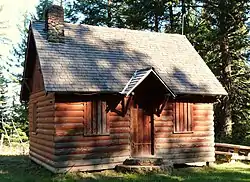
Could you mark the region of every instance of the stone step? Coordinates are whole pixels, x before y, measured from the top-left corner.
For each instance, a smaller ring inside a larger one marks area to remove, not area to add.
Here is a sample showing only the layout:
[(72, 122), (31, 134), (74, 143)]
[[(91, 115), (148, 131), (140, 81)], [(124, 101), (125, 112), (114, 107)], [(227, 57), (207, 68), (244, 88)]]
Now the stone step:
[(117, 172), (128, 173), (139, 173), (156, 172), (162, 172), (167, 173), (165, 172), (171, 173), (173, 169), (173, 166), (164, 165), (156, 166), (139, 166), (131, 165), (127, 165), (121, 164), (123, 165), (117, 165), (115, 169)]
[(124, 165), (139, 166), (160, 166), (164, 164), (164, 162), (162, 158), (148, 157), (135, 157), (137, 158), (132, 158), (126, 159), (123, 163)]

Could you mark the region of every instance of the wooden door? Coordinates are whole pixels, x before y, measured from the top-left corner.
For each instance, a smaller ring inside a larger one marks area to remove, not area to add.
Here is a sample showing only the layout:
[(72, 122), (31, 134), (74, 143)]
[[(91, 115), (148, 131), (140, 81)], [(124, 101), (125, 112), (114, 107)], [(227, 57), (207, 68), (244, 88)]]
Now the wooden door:
[(131, 153), (133, 157), (138, 156), (147, 156), (152, 155), (153, 150), (152, 145), (152, 137), (151, 124), (152, 126), (151, 118), (150, 116), (145, 114), (143, 110), (143, 109), (137, 107), (131, 108), (131, 120), (132, 124), (131, 139), (132, 137), (131, 144)]

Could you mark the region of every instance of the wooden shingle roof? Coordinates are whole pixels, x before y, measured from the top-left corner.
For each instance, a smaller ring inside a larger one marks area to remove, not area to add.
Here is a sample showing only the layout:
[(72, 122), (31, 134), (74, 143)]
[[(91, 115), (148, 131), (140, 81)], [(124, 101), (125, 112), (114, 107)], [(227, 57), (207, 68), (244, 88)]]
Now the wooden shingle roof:
[(185, 36), (177, 34), (171, 34), (113, 28), (84, 25), (75, 25), (65, 23), (65, 43), (52, 43), (47, 41), (44, 22), (35, 22), (31, 24), (31, 30), (33, 34), (44, 80), (44, 83), (46, 91), (61, 92), (121, 92), (135, 72), (146, 67), (153, 67), (167, 86), (176, 94), (191, 94), (214, 95), (227, 95), (225, 90), (200, 56), (190, 43)]

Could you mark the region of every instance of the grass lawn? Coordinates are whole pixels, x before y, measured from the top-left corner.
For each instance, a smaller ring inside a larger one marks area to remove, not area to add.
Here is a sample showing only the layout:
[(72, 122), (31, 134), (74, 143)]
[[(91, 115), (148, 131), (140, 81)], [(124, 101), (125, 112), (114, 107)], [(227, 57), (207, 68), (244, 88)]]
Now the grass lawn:
[(216, 165), (212, 168), (204, 167), (188, 168), (184, 168), (174, 169), (173, 174), (127, 174), (117, 173), (112, 170), (92, 173), (72, 173), (55, 175), (43, 168), (30, 161), (27, 156), (0, 156), (0, 182), (67, 182), (87, 182), (102, 181), (106, 182), (121, 181), (127, 182), (131, 181), (140, 182), (148, 182), (155, 181), (159, 182), (164, 181), (169, 181), (173, 182), (180, 181), (196, 182), (200, 181), (202, 182), (219, 181), (223, 181), (227, 182), (231, 181), (242, 182), (250, 181), (250, 165), (245, 164), (241, 163), (229, 164), (224, 164)]

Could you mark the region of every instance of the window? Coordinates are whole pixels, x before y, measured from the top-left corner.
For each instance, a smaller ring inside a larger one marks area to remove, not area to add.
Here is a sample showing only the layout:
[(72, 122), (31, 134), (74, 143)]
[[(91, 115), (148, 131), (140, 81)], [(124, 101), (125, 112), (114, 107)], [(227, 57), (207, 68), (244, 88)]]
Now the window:
[(32, 105), (32, 132), (36, 132), (37, 128), (37, 105), (38, 104), (34, 103)]
[(108, 134), (109, 132), (109, 124), (107, 119), (106, 106), (106, 102), (101, 101), (97, 100), (99, 101), (86, 102), (85, 113), (86, 118), (85, 121), (84, 134), (87, 135), (101, 135)]
[(191, 132), (192, 130), (192, 103), (184, 102), (176, 102), (174, 105), (174, 132), (180, 133)]

